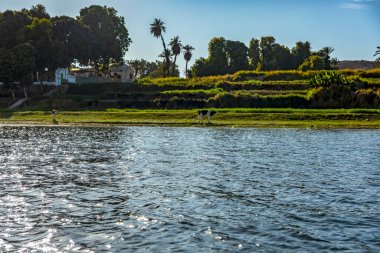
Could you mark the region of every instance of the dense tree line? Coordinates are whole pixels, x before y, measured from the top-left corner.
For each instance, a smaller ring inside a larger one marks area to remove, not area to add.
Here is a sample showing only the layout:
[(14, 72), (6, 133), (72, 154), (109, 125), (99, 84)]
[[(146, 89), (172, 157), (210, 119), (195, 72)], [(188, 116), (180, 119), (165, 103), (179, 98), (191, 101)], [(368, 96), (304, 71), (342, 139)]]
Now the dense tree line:
[(74, 63), (93, 67), (97, 70), (106, 72), (111, 63), (121, 63), (126, 52), (131, 42), (123, 17), (119, 16), (114, 8), (93, 5), (80, 10), (80, 15), (76, 18), (64, 16), (51, 17), (43, 5), (37, 5), (29, 9), (23, 9), (19, 11), (8, 10), (0, 14), (0, 81), (7, 85), (18, 83), (25, 85), (31, 84), (35, 80), (43, 73), (51, 75), (58, 67), (68, 67)]
[(291, 49), (283, 45), (277, 44), (275, 38), (271, 36), (266, 36), (259, 40), (254, 38), (250, 42), (248, 48), (244, 43), (237, 41), (230, 41), (222, 37), (214, 38), (210, 41), (208, 48), (209, 57), (197, 59), (192, 68), (192, 72), (194, 76), (204, 76), (230, 74), (242, 70), (258, 70), (258, 71), (299, 69), (304, 71), (309, 70), (331, 69), (333, 64), (337, 65), (337, 59), (331, 59), (330, 55), (335, 50), (330, 47), (326, 47), (316, 52), (312, 52), (310, 42), (297, 42), (295, 46)]

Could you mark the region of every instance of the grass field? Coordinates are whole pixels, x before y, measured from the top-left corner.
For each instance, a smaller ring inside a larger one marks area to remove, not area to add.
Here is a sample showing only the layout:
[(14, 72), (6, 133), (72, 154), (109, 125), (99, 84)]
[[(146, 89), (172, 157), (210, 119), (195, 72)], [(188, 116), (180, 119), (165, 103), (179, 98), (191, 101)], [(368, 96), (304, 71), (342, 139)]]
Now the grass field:
[[(380, 129), (380, 110), (376, 109), (342, 109), (326, 110), (304, 109), (250, 109), (239, 108), (235, 109), (219, 109), (217, 114), (212, 118), (212, 122), (209, 124), (206, 119), (202, 122), (197, 122), (197, 110), (131, 110), (109, 109), (105, 111), (62, 111), (58, 112), (57, 117), (58, 125), (87, 125), (91, 126), (104, 125), (126, 126), (130, 125), (153, 126), (182, 126), (187, 127), (191, 126), (230, 127), (285, 127), (308, 128), (351, 128)], [(19, 124), (42, 125), (49, 125), (53, 124), (52, 115), (50, 111), (0, 111), (0, 124)]]

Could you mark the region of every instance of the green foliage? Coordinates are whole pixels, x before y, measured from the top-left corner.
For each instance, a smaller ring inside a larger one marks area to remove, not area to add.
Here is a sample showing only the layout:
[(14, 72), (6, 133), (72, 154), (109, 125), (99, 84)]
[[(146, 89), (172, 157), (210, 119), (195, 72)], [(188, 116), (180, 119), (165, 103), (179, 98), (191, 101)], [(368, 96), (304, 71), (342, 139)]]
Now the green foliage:
[(249, 45), (249, 51), (248, 56), (251, 69), (256, 70), (261, 70), (259, 69), (258, 69), (260, 61), (260, 41), (256, 39), (252, 38)]
[[(143, 59), (138, 60), (136, 58), (135, 60), (131, 60), (127, 61), (127, 65), (128, 64), (135, 70), (135, 74), (137, 78), (145, 78), (149, 77), (150, 78), (159, 78), (164, 77), (164, 67), (162, 62), (157, 61), (153, 62), (149, 62)], [(174, 75), (178, 76), (179, 75), (179, 71), (177, 67), (177, 65), (175, 69)]]
[(322, 57), (315, 55), (311, 55), (305, 62), (300, 65), (298, 69), (302, 71), (315, 70), (322, 70), (326, 68), (324, 59)]
[(167, 32), (166, 31), (165, 23), (159, 19), (156, 18), (150, 26), (150, 31), (153, 36), (157, 38), (161, 38), (162, 43), (163, 45), (164, 55), (163, 55), (165, 59), (164, 62), (164, 77), (168, 76), (169, 75), (170, 65), (170, 51), (166, 48), (166, 44), (164, 39), (163, 37), (163, 33)]
[(360, 108), (380, 108), (380, 90), (366, 89), (361, 89), (357, 91), (355, 95), (355, 100), (356, 102), (355, 107)]
[(185, 96), (189, 95), (191, 96), (195, 96), (199, 98), (201, 98), (213, 96), (219, 93), (223, 92), (224, 91), (220, 88), (215, 88), (217, 89), (211, 89), (207, 90), (203, 89), (191, 90), (170, 90), (164, 91), (160, 94), (176, 96), (180, 95)]
[(174, 56), (174, 61), (172, 65), (172, 74), (170, 75), (174, 76), (175, 69), (177, 57), (181, 52), (182, 48), (181, 40), (180, 42), (179, 36), (175, 36), (170, 42), (169, 45), (171, 48), (172, 53)]
[(285, 46), (277, 43), (273, 36), (261, 37), (261, 40), (252, 39), (249, 44), (249, 48), (239, 41), (230, 41), (223, 38), (213, 38), (209, 44), (209, 54), (207, 58), (201, 58), (196, 60), (192, 68), (192, 72), (194, 76), (201, 77), (213, 75), (218, 75), (231, 74), (240, 71), (251, 69), (259, 71), (261, 70), (266, 71), (299, 69), (304, 71), (311, 70), (331, 69), (331, 63), (330, 54), (335, 50), (330, 47), (326, 47), (317, 52), (311, 52), (311, 47), (310, 42), (297, 42), (295, 46), (292, 50)]
[(365, 71), (357, 71), (354, 73), (358, 73), (359, 76), (365, 78), (380, 78), (380, 68), (376, 68), (378, 69), (373, 69)]
[(18, 44), (25, 43), (25, 26), (29, 25), (32, 19), (31, 17), (22, 12), (18, 12), (9, 10), (6, 10), (0, 17), (0, 48), (4, 48), (9, 49), (13, 47)]
[(324, 47), (319, 51), (315, 54), (323, 58), (325, 69), (331, 69), (331, 56), (330, 58), (331, 53), (335, 50), (331, 47)]
[(184, 58), (186, 62), (186, 66), (185, 71), (186, 78), (190, 77), (189, 76), (189, 71), (190, 73), (192, 72), (188, 70), (188, 62), (191, 60), (192, 56), (192, 51), (195, 50), (192, 46), (188, 45), (186, 45), (183, 47), (184, 53)]
[(242, 43), (238, 41), (232, 41), (228, 40), (226, 43), (226, 52), (228, 59), (228, 73), (234, 73), (240, 70), (248, 70), (249, 68), (248, 57), (248, 48)]
[(65, 48), (64, 50), (66, 55), (64, 56), (66, 59), (62, 61), (59, 67), (67, 67), (72, 64), (70, 63), (77, 62), (82, 65), (86, 66), (90, 65), (91, 60), (93, 57), (93, 53), (94, 49), (95, 39), (94, 35), (89, 27), (83, 24), (77, 20), (73, 18), (65, 16), (61, 16), (52, 18), (53, 26), (53, 37), (55, 41), (64, 42)]
[(306, 61), (311, 55), (311, 45), (309, 41), (304, 42), (298, 41), (295, 46), (292, 50), (293, 60), (294, 58), (294, 65), (292, 65), (296, 68)]
[(213, 99), (209, 101), (210, 105), (217, 108), (228, 108), (233, 107), (248, 108), (309, 108), (309, 101), (306, 96), (300, 95), (279, 95), (265, 96), (249, 93), (242, 91), (243, 92), (231, 93), (220, 93), (216, 95)]
[(337, 71), (325, 71), (327, 72), (323, 72), (316, 75), (310, 80), (309, 85), (312, 87), (324, 87), (341, 86), (345, 86), (349, 87), (353, 89), (355, 86), (354, 80), (350, 80)]
[(33, 81), (33, 71), (35, 68), (35, 60), (34, 56), (35, 54), (35, 50), (33, 46), (28, 43), (27, 43), (16, 46), (9, 50), (4, 49), (0, 49), (0, 79), (7, 85), (12, 85), (16, 82), (23, 86), (31, 85)]
[[(128, 32), (124, 24), (124, 18), (117, 15), (116, 9), (94, 5), (81, 10), (80, 15), (77, 19), (64, 16), (60, 17), (50, 17), (43, 5), (37, 5), (29, 9), (24, 9), (20, 11), (6, 11), (0, 15), (0, 49), (2, 55), (12, 54), (12, 50), (18, 46), (22, 48), (26, 48), (26, 44), (32, 46), (34, 54), (27, 59), (22, 54), (18, 53), (16, 59), (4, 59), (2, 62), (0, 80), (2, 82), (12, 82), (15, 78), (12, 76), (14, 71), (8, 70), (12, 60), (20, 63), (19, 59), (25, 58), (25, 64), (21, 67), (30, 66), (34, 67), (30, 73), (39, 73), (39, 77), (45, 74), (51, 76), (58, 67), (67, 67), (77, 62), (86, 66), (91, 65), (98, 69), (108, 70), (108, 65), (112, 62), (123, 62), (123, 57), (131, 42)], [(29, 83), (32, 78), (28, 69), (28, 78), (24, 80), (25, 74), (21, 73), (16, 82)], [(26, 50), (24, 54), (28, 54), (31, 50)], [(37, 79), (36, 75), (33, 79)]]
[(91, 55), (90, 60), (95, 68), (99, 70), (102, 65), (106, 72), (110, 63), (114, 62), (119, 63), (123, 61), (123, 57), (128, 50), (131, 40), (127, 29), (125, 25), (124, 17), (117, 15), (117, 11), (115, 9), (104, 6), (93, 5), (82, 9), (80, 11), (79, 21), (84, 25), (89, 27), (94, 36), (94, 41), (92, 41)]
[(33, 18), (46, 19), (50, 19), (50, 15), (47, 12), (45, 6), (41, 5), (42, 4), (38, 4), (36, 5), (31, 7), (31, 9), (22, 9), (22, 11), (21, 12), (26, 14), (26, 15), (31, 17)]

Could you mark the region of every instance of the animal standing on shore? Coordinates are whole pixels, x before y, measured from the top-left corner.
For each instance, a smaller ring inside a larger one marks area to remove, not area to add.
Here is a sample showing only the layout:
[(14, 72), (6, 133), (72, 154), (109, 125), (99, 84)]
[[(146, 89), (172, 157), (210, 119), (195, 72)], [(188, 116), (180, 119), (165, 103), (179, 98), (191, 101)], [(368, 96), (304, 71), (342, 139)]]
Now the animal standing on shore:
[(199, 110), (198, 113), (198, 122), (202, 120), (203, 122), (203, 118), (206, 117), (208, 118), (208, 123), (210, 123), (210, 121), (211, 117), (215, 115), (218, 112), (211, 110)]
[(58, 124), (58, 122), (56, 118), (57, 114), (58, 111), (54, 109), (52, 111), (53, 120), (53, 124)]

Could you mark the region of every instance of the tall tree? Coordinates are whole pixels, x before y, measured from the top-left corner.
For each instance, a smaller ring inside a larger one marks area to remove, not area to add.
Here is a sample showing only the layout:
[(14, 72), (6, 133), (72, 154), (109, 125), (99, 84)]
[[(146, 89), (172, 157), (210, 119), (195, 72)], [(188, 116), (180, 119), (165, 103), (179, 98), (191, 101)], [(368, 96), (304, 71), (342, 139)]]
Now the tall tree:
[(29, 16), (33, 18), (37, 17), (37, 18), (41, 19), (43, 18), (50, 19), (50, 15), (48, 14), (44, 5), (38, 4), (36, 5), (31, 7), (31, 9), (22, 9), (22, 12)]
[(275, 38), (271, 36), (266, 36), (268, 37), (262, 37), (260, 43), (261, 52), (261, 56), (262, 70), (270, 70), (271, 68), (271, 63), (273, 60), (274, 55), (273, 52), (273, 45), (275, 42)]
[[(77, 20), (73, 18), (65, 16), (61, 16), (52, 18), (53, 28), (53, 38), (63, 43), (66, 48), (67, 53), (66, 56), (70, 63), (77, 62), (83, 65), (88, 66), (93, 58), (92, 54), (94, 51), (94, 46), (96, 42), (95, 38), (89, 27), (82, 24)], [(65, 67), (64, 65), (59, 67)]]
[(171, 64), (171, 58), (170, 53), (171, 53), (169, 49), (167, 49), (163, 51), (158, 57), (163, 58), (162, 65), (164, 69), (164, 77), (169, 76), (169, 72)]
[(31, 42), (35, 49), (36, 65), (36, 72), (41, 73), (47, 69), (51, 70), (57, 65), (52, 63), (58, 59), (53, 57), (53, 54), (56, 49), (57, 48), (53, 48), (52, 39), (52, 35), (53, 25), (49, 19), (44, 18), (40, 19), (35, 17), (30, 25), (26, 26), (26, 36), (27, 40)]
[(379, 47), (378, 45), (377, 50), (374, 55), (374, 57), (378, 56), (379, 54), (379, 57), (374, 61), (379, 62), (380, 62), (380, 45)]
[(145, 64), (141, 61), (146, 61), (142, 59), (141, 60), (135, 59), (136, 60), (131, 60), (127, 61), (127, 64), (134, 69), (135, 73), (136, 78), (137, 77), (140, 77), (142, 71), (140, 70), (144, 67), (141, 67)]
[(32, 19), (26, 14), (22, 12), (13, 11), (7, 10), (0, 15), (0, 48), (3, 47), (9, 49), (13, 47), (18, 44), (26, 42), (24, 32), (25, 32), (24, 28), (31, 23)]
[(335, 57), (331, 59), (330, 64), (331, 62), (331, 67), (335, 69), (336, 69), (339, 62), (338, 58)]
[(283, 45), (282, 45), (275, 43), (272, 47), (273, 55), (272, 60), (269, 64), (269, 69), (272, 70), (283, 70), (292, 69), (293, 67), (292, 60), (292, 56), (289, 48)]
[(197, 77), (209, 76), (214, 75), (213, 69), (211, 65), (208, 61), (208, 60), (202, 57), (198, 59), (197, 59), (193, 65), (191, 69), (192, 75), (196, 76)]
[(24, 87), (24, 93), (27, 98), (27, 87), (33, 83), (33, 73), (35, 66), (35, 55), (34, 48), (31, 44), (27, 43), (23, 43), (12, 48), (8, 50), (4, 48), (0, 48), (0, 80), (4, 83), (5, 87), (9, 88), (14, 99), (15, 97), (13, 90), (15, 85), (18, 85)]
[(294, 60), (294, 64), (293, 68), (297, 68), (311, 56), (311, 45), (309, 41), (304, 42), (298, 41), (295, 46), (292, 50), (292, 55)]
[[(162, 62), (157, 61), (153, 62), (149, 62), (143, 59), (137, 60), (139, 59), (134, 59), (136, 60), (131, 60), (127, 61), (128, 64), (133, 68), (134, 68), (136, 75), (138, 78), (151, 77), (163, 77), (163, 70), (164, 66)], [(175, 70), (174, 75), (178, 76), (179, 72), (178, 68), (175, 68)]]
[(330, 61), (331, 57), (330, 56), (331, 54), (334, 50), (334, 48), (330, 47), (323, 47), (317, 54), (324, 59), (324, 64), (326, 69), (331, 69), (331, 65)]
[(226, 50), (226, 41), (223, 37), (220, 37), (216, 38), (212, 38), (210, 42), (208, 47), (209, 55), (207, 61), (210, 65), (210, 70), (212, 75), (219, 75), (226, 74), (228, 71), (228, 58)]
[(95, 42), (92, 49), (91, 60), (94, 67), (98, 70), (101, 68), (107, 73), (110, 63), (121, 63), (125, 54), (128, 50), (129, 46), (132, 42), (125, 24), (124, 18), (118, 15), (117, 11), (112, 7), (93, 5), (91, 6), (80, 10), (80, 15), (78, 19), (82, 24), (89, 27), (95, 39)]
[(179, 38), (179, 36), (175, 36), (170, 42), (169, 44), (171, 47), (172, 53), (174, 56), (174, 60), (172, 68), (172, 74), (174, 77), (174, 73), (176, 64), (177, 57), (181, 52), (182, 46), (181, 42)]
[[(170, 51), (167, 50), (165, 41), (164, 40), (163, 35), (166, 31), (165, 23), (159, 19), (156, 18), (150, 26), (150, 30), (153, 35), (157, 38), (161, 38), (165, 55), (166, 65), (164, 73), (166, 73), (163, 75), (169, 74), (170, 61), (169, 56), (170, 58)], [(166, 53), (169, 52), (169, 54)]]
[(249, 62), (252, 70), (257, 70), (260, 62), (260, 41), (256, 39), (252, 38), (249, 45), (249, 54), (248, 52)]
[(188, 77), (188, 62), (191, 60), (192, 56), (192, 51), (195, 50), (192, 46), (188, 45), (186, 45), (183, 47), (184, 53), (184, 58), (186, 62), (186, 66), (185, 71), (186, 71), (185, 75), (187, 79)]
[(34, 48), (30, 43), (25, 43), (16, 46), (10, 50), (10, 54), (9, 55), (12, 73), (11, 74), (11, 81), (18, 81), (24, 89), (24, 97), (28, 97), (27, 91), (27, 87), (33, 84), (34, 75), (33, 77), (33, 71), (35, 67)]
[(244, 43), (237, 41), (232, 41), (228, 40), (227, 42), (226, 40), (226, 51), (228, 59), (228, 72), (230, 73), (234, 73), (240, 70), (248, 70), (249, 68), (248, 57), (247, 59), (248, 53), (248, 49)]

